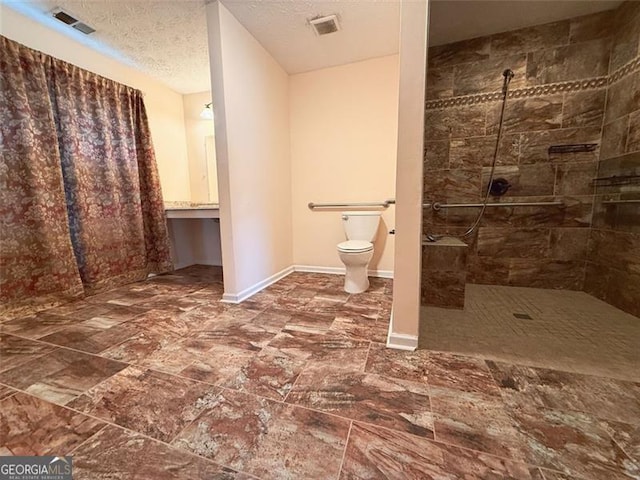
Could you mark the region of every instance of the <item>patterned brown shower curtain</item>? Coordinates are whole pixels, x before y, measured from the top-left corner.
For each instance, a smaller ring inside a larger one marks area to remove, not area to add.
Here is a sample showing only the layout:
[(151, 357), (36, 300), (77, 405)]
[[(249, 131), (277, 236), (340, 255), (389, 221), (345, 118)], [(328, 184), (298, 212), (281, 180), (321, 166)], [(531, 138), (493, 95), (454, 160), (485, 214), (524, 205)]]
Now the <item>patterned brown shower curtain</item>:
[(2, 86), (0, 90), (3, 148), (1, 175), (2, 246), (0, 250), (3, 310), (12, 310), (19, 305), (46, 305), (57, 297), (60, 302), (81, 292), (91, 294), (146, 277), (151, 272), (160, 273), (172, 270), (160, 185), (142, 95), (139, 91), (35, 51), (2, 37), (1, 59)]

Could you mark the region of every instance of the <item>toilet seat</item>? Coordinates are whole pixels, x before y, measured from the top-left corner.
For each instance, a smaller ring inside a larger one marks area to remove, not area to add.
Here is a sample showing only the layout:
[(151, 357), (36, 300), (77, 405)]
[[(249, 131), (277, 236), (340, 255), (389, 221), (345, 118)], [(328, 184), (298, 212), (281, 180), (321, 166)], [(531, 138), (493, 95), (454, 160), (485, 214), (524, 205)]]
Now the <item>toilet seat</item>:
[(350, 240), (339, 243), (337, 246), (338, 250), (344, 253), (360, 253), (367, 252), (373, 250), (373, 244), (370, 242), (359, 240)]

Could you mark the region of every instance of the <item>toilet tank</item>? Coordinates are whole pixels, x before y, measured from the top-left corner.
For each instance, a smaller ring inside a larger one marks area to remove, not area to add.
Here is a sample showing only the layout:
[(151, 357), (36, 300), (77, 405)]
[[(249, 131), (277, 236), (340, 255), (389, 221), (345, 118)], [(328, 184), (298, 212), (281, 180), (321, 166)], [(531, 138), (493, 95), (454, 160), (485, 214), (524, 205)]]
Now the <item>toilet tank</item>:
[(370, 211), (346, 211), (342, 213), (342, 221), (347, 240), (360, 240), (369, 242), (373, 242), (378, 229), (381, 214), (380, 212)]

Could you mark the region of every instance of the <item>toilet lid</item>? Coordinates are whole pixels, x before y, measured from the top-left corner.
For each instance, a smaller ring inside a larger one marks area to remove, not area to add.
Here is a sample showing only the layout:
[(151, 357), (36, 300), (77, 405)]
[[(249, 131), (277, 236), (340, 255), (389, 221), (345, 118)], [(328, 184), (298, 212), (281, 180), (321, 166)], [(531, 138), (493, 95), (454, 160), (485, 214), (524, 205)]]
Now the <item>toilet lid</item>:
[(343, 242), (338, 244), (338, 250), (345, 252), (357, 253), (364, 252), (368, 251), (373, 249), (373, 244), (370, 242), (358, 240), (351, 240)]

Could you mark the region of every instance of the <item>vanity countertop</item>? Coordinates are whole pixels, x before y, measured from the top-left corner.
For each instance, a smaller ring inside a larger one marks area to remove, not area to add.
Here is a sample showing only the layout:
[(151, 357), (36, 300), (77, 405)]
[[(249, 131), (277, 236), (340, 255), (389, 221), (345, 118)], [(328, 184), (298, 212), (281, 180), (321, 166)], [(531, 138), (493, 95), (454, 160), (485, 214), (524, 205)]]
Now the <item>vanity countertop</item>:
[(165, 211), (167, 218), (219, 218), (219, 204), (213, 203), (190, 202), (186, 201), (181, 202), (175, 201), (177, 202), (165, 202)]

